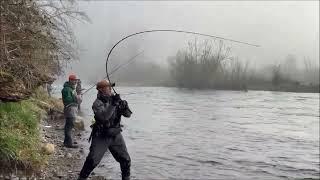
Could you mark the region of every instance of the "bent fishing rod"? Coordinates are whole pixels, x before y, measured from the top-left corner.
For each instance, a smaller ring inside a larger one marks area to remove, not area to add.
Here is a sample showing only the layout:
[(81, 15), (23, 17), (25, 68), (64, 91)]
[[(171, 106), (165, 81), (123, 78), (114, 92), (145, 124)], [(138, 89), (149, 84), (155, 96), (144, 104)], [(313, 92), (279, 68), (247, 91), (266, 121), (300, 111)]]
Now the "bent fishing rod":
[[(148, 30), (134, 33), (126, 36), (119, 40), (110, 50), (107, 57), (106, 62), (106, 72), (108, 81), (111, 82), (110, 79), (111, 72), (110, 75), (108, 71), (108, 66), (109, 58), (111, 54), (115, 47), (123, 41), (129, 38), (130, 37), (142, 34), (156, 32), (173, 32), (180, 33), (191, 34), (208, 37), (221, 40), (233, 42), (250, 46), (259, 47), (261, 47), (258, 45), (245, 42), (222, 37), (201, 33), (196, 32), (179, 30), (165, 29), (160, 29), (156, 30)], [(112, 89), (113, 90), (116, 95), (117, 93), (114, 88), (113, 86)]]
[[(136, 58), (137, 57), (143, 53), (144, 51), (144, 50), (140, 52), (139, 53), (132, 57), (128, 60), (122, 64), (119, 65), (113, 69), (110, 73), (110, 75), (111, 75), (121, 68), (122, 67), (128, 65), (133, 62)], [(86, 90), (86, 91), (81, 94), (82, 95), (83, 95), (89, 91), (95, 86), (97, 85), (95, 84), (94, 84), (90, 86), (91, 87)], [(103, 79), (107, 78), (107, 77), (106, 75)], [(109, 82), (111, 83), (110, 80)]]

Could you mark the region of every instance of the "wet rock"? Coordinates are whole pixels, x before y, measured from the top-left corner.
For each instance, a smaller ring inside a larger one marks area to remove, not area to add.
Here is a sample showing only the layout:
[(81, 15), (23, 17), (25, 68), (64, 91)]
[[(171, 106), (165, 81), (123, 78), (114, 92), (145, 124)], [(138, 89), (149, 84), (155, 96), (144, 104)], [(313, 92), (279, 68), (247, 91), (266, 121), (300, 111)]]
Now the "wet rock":
[(54, 169), (53, 168), (52, 173), (53, 175), (57, 175), (57, 171)]
[(105, 165), (104, 164), (101, 164), (97, 167), (101, 168), (99, 167), (105, 167)]
[(57, 177), (61, 179), (65, 179), (66, 175), (65, 175), (61, 173), (62, 174), (58, 174)]
[(47, 139), (44, 137), (42, 137), (41, 140), (42, 143), (47, 143)]
[(58, 130), (64, 130), (64, 126), (60, 125), (62, 126), (58, 125), (56, 125), (55, 129)]
[(84, 120), (83, 122), (82, 118), (77, 117), (77, 118), (74, 123), (74, 125), (75, 129), (83, 131), (85, 130), (84, 125)]
[(77, 159), (81, 159), (81, 155), (79, 154), (77, 154), (76, 157)]
[(65, 155), (61, 154), (57, 156), (60, 158), (63, 158), (64, 156)]
[(63, 172), (58, 171), (54, 171), (53, 174), (54, 177), (62, 178), (67, 176), (62, 173)]
[(54, 144), (48, 143), (44, 144), (42, 146), (42, 151), (46, 154), (48, 155), (53, 154), (55, 149)]
[(71, 153), (67, 153), (66, 156), (68, 158), (72, 158), (72, 154)]

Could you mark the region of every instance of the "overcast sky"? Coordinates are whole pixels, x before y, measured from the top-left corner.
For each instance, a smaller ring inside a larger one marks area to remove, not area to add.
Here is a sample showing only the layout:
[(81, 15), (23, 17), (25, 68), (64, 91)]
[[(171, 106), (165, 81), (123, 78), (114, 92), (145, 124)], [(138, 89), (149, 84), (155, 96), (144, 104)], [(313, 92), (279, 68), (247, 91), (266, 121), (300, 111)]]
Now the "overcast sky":
[[(140, 31), (154, 29), (173, 29), (199, 32), (261, 45), (259, 48), (233, 43), (227, 43), (233, 50), (233, 54), (244, 60), (248, 60), (253, 64), (268, 64), (284, 59), (289, 53), (294, 55), (302, 61), (304, 57), (308, 57), (319, 64), (319, 1), (279, 1), (242, 1), (238, 2), (228, 1), (224, 2), (212, 1), (197, 2), (193, 1), (111, 1), (79, 1), (79, 10), (86, 12), (92, 23), (76, 23), (75, 30), (81, 50), (80, 61), (72, 63), (72, 70), (68, 70), (67, 74), (72, 71), (83, 76), (97, 72), (104, 72), (105, 61), (107, 52), (116, 41), (129, 34)], [(142, 58), (160, 62), (166, 62), (166, 58), (175, 54), (177, 50), (186, 47), (186, 43), (197, 36), (172, 33), (154, 33), (129, 39), (114, 51), (110, 61), (133, 56), (141, 50), (145, 50)], [(207, 39), (198, 36), (198, 40)]]

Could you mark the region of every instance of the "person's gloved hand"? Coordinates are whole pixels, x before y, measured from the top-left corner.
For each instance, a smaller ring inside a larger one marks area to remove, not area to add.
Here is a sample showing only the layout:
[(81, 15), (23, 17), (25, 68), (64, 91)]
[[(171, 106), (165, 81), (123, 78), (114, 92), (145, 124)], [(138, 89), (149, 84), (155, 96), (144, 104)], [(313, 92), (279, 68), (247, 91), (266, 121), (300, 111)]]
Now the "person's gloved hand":
[(121, 99), (119, 94), (116, 94), (111, 96), (112, 100), (112, 104), (116, 106), (118, 106), (121, 100)]
[(119, 101), (119, 109), (122, 110), (126, 109), (128, 105), (128, 104), (126, 100), (123, 100)]
[(126, 100), (121, 100), (121, 102), (120, 102), (118, 107), (120, 111), (120, 114), (127, 118), (131, 116), (132, 112), (130, 109)]

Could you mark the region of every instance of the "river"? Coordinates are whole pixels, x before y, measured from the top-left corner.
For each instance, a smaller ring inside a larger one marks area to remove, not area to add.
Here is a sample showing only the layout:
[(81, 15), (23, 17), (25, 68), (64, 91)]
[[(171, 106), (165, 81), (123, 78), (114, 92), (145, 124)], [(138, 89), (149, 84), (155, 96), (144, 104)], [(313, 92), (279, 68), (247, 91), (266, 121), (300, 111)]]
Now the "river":
[[(123, 133), (132, 162), (132, 179), (286, 179), (319, 178), (319, 93), (300, 93), (257, 91), (242, 92), (234, 91), (193, 90), (159, 87), (116, 87), (122, 98), (127, 100), (133, 113), (130, 119), (123, 118), (122, 123), (124, 127)], [(99, 165), (94, 171), (96, 175), (100, 175), (112, 179), (120, 179), (120, 169), (119, 165), (108, 151)], [(89, 126), (93, 117), (91, 106), (96, 96), (96, 90), (92, 90), (83, 97), (82, 112), (86, 120), (86, 126), (85, 137), (89, 136), (90, 130)], [(87, 155), (89, 145), (87, 141), (81, 142), (87, 147), (85, 152)]]

